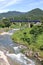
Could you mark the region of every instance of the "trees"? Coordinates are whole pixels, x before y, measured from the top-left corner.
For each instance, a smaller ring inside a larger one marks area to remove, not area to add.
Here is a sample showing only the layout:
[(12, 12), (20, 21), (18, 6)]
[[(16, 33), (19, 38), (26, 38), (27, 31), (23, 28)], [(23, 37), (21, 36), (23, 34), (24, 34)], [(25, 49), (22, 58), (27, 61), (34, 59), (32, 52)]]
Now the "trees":
[(10, 22), (8, 19), (3, 19), (2, 21), (5, 26), (5, 27), (9, 27), (11, 23)]
[(43, 26), (42, 25), (40, 26), (34, 26), (30, 32), (31, 35), (32, 33), (33, 38), (32, 36), (33, 42), (36, 42), (37, 36), (41, 34), (42, 32), (43, 34)]
[(40, 50), (43, 50), (43, 45), (41, 45), (40, 48)]
[(5, 25), (2, 21), (1, 19), (0, 22), (0, 28), (4, 28), (5, 26)]
[(11, 24), (9, 19), (4, 19), (0, 20), (0, 27), (4, 28), (5, 27), (9, 27)]

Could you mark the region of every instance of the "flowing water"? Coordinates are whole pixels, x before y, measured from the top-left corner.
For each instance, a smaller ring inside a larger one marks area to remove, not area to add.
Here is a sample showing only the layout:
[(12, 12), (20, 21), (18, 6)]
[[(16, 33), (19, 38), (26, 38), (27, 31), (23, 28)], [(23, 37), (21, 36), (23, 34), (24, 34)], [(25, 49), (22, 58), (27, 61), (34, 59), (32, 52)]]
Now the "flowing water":
[[(0, 50), (4, 51), (6, 54), (12, 61), (13, 63), (13, 61), (20, 64), (21, 65), (41, 65), (41, 64), (33, 59), (34, 60), (32, 60), (28, 58), (23, 54), (20, 52), (20, 45), (18, 45), (15, 43), (13, 43), (12, 38), (11, 40), (10, 35), (6, 34), (4, 35), (0, 35)], [(16, 31), (12, 30), (10, 31), (8, 32), (11, 33), (15, 32)], [(15, 63), (14, 65), (16, 65)], [(12, 65), (13, 65), (13, 64), (12, 63)], [(17, 63), (17, 65), (18, 65), (18, 64)]]

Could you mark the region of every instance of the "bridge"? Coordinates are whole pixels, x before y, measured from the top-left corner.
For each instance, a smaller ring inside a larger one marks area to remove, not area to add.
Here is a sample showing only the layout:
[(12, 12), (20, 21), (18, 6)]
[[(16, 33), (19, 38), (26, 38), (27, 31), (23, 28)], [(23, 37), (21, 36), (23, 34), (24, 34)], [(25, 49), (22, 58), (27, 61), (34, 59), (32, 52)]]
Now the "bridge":
[(13, 23), (18, 22), (19, 23), (20, 21), (20, 26), (22, 22), (27, 22), (28, 24), (29, 29), (31, 27), (31, 23), (39, 25), (40, 23), (40, 21), (38, 20), (18, 20), (10, 19), (10, 22)]

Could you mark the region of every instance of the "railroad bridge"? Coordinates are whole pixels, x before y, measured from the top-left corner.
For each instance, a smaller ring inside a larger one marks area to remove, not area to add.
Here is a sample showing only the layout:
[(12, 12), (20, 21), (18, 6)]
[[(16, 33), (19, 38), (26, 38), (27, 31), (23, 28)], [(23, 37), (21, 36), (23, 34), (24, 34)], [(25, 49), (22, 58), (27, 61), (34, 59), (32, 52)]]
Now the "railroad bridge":
[(31, 24), (36, 25), (41, 25), (41, 22), (38, 20), (16, 20), (10, 19), (10, 22), (15, 23), (13, 22), (18, 22), (19, 23), (20, 21), (20, 25), (21, 27), (21, 22), (25, 22), (29, 24), (28, 25), (29, 28), (33, 25)]

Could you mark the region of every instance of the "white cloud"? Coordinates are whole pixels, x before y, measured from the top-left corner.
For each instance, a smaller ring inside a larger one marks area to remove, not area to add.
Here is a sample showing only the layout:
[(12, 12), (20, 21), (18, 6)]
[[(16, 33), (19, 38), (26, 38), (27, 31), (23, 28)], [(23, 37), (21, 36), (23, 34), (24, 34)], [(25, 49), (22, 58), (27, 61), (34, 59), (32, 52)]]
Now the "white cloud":
[(33, 6), (43, 4), (43, 0), (38, 0), (40, 1), (32, 2), (28, 5), (35, 5)]
[(20, 3), (22, 0), (0, 0), (0, 13), (9, 11), (9, 6), (10, 6), (14, 4)]
[[(19, 8), (19, 11), (20, 9), (23, 10), (22, 8), (22, 5), (25, 6), (23, 7), (25, 12), (26, 7), (28, 7), (28, 10), (29, 10), (29, 7), (31, 10), (32, 8), (39, 7), (39, 8), (42, 7), (43, 8), (42, 6), (43, 5), (43, 0), (0, 0), (0, 12), (2, 13), (2, 12), (6, 12), (10, 10), (13, 10), (11, 8), (11, 6), (15, 4), (21, 3), (21, 1), (22, 1), (22, 4), (20, 4), (21, 7), (15, 6), (15, 9), (17, 9), (17, 7)], [(27, 3), (27, 1), (29, 2)], [(23, 3), (25, 3), (23, 4)], [(13, 6), (14, 7), (14, 6)]]
[(0, 5), (1, 3), (0, 8), (1, 9), (2, 9), (12, 5), (15, 4), (19, 3), (21, 0), (0, 0)]
[(7, 10), (0, 10), (0, 13), (9, 11), (9, 9), (5, 9)]
[(0, 2), (4, 1), (6, 0), (0, 0)]

